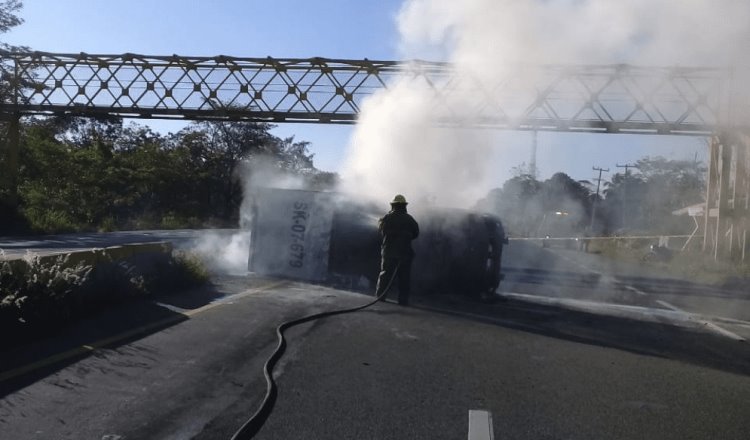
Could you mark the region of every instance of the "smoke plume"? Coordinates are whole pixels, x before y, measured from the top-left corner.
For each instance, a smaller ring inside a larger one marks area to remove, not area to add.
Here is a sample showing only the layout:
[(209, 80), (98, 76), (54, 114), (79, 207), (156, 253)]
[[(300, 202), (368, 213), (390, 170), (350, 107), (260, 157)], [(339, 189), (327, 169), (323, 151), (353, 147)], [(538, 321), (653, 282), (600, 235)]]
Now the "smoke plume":
[(264, 187), (291, 189), (304, 189), (308, 186), (303, 176), (283, 170), (279, 163), (278, 159), (272, 157), (256, 156), (242, 162), (236, 177), (241, 180), (243, 191), (243, 199), (240, 208), (239, 231), (232, 233), (218, 231), (207, 231), (194, 243), (193, 250), (204, 260), (211, 270), (222, 273), (237, 275), (246, 274), (251, 238), (250, 227), (252, 220), (252, 206), (257, 190)]
[[(689, 0), (677, 3), (670, 0), (406, 0), (397, 18), (402, 58), (447, 61), (454, 64), (460, 76), (472, 76), (490, 84), (502, 78), (525, 78), (524, 66), (554, 64), (605, 64), (622, 63), (651, 66), (746, 66), (750, 53), (750, 4), (745, 0)], [(437, 103), (427, 87), (418, 80), (406, 78), (378, 92), (363, 104), (342, 173), (350, 191), (382, 201), (400, 192), (415, 200), (435, 200), (438, 204), (467, 207), (484, 195), (491, 185), (498, 185), (497, 173), (527, 160), (525, 149), (517, 145), (519, 137), (503, 136), (492, 130), (478, 130), (468, 126), (452, 128), (436, 126), (435, 122), (445, 107), (450, 107), (453, 114), (470, 114), (476, 97), (469, 94), (454, 94)], [(534, 77), (527, 77), (528, 93), (534, 93)], [(555, 164), (556, 170), (564, 169), (566, 164)]]

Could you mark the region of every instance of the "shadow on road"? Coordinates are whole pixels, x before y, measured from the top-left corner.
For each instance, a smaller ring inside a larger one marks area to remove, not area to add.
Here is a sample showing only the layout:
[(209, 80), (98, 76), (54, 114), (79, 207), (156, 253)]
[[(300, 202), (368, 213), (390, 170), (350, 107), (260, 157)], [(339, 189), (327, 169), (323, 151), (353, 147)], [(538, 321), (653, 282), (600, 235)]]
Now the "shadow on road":
[[(734, 340), (711, 333), (668, 323), (650, 322), (571, 310), (559, 307), (536, 304), (513, 300), (492, 305), (477, 303), (454, 297), (439, 296), (430, 298), (423, 298), (413, 306), (422, 312), (443, 314), (458, 319), (466, 319), (564, 340), (622, 350), (643, 355), (659, 357), (744, 375), (750, 376), (750, 344)], [(369, 313), (384, 313), (378, 310)]]
[(118, 304), (58, 330), (54, 335), (10, 347), (0, 348), (0, 398), (52, 374), (80, 360), (92, 355), (96, 355), (96, 349), (106, 348), (115, 349), (189, 319), (183, 312), (201, 307), (232, 292), (211, 284), (196, 289)]

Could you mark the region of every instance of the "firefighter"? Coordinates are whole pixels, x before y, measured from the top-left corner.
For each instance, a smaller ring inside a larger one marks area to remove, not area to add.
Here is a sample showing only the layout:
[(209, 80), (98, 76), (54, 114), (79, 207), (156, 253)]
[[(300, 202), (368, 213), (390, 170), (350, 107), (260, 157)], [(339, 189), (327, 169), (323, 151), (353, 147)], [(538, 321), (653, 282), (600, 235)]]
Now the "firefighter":
[(381, 269), (378, 279), (376, 290), (376, 296), (380, 295), (388, 286), (395, 274), (399, 292), (398, 301), (399, 305), (408, 305), (410, 290), (410, 271), (414, 252), (411, 246), (411, 241), (417, 238), (419, 234), (419, 226), (412, 216), (407, 213), (405, 196), (399, 194), (395, 196), (391, 204), (391, 211), (379, 220), (379, 230), (382, 238), (381, 253)]

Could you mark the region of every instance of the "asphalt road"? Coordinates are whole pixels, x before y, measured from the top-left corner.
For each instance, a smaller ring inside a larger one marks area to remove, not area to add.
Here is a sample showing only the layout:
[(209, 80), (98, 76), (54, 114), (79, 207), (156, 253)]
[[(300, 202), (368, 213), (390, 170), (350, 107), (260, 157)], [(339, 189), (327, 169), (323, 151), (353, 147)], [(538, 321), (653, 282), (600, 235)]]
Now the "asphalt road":
[(714, 286), (696, 284), (672, 278), (659, 271), (659, 264), (645, 265), (612, 261), (598, 255), (557, 248), (542, 248), (534, 243), (514, 242), (508, 248), (503, 260), (506, 278), (502, 286), (502, 292), (506, 297), (586, 310), (593, 309), (600, 311), (650, 319), (655, 315), (668, 315), (674, 319), (694, 322), (714, 332), (738, 339), (750, 340), (750, 286), (743, 289), (727, 289)]
[[(528, 246), (509, 246), (504, 258), (507, 276), (501, 292), (504, 300), (490, 306), (465, 300), (460, 294), (415, 298), (413, 308), (386, 303), (358, 313), (330, 318), (290, 330), (290, 346), (277, 371), (280, 393), (273, 412), (256, 438), (466, 439), (469, 409), (490, 410), (496, 438), (511, 439), (705, 439), (746, 439), (750, 426), (750, 345), (729, 335), (748, 336), (743, 293), (712, 290), (626, 270), (611, 271), (595, 256)], [(0, 437), (12, 439), (227, 439), (256, 408), (265, 390), (260, 367), (275, 343), (274, 328), (280, 321), (316, 311), (362, 303), (366, 296), (319, 286), (249, 277), (219, 276), (211, 288), (132, 304), (95, 316), (48, 339), (3, 355), (0, 366)]]

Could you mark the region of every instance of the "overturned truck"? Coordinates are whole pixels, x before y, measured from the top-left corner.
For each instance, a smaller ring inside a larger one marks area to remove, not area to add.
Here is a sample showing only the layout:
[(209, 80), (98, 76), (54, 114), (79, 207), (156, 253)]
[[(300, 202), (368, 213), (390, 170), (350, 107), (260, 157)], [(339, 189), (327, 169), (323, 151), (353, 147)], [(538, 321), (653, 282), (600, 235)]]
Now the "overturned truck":
[[(339, 193), (264, 188), (258, 190), (253, 198), (250, 249), (248, 267), (251, 272), (372, 291), (378, 276), (380, 257), (380, 239), (378, 231), (378, 218), (384, 214), (384, 207), (356, 202)], [(412, 268), (412, 289), (415, 295), (443, 292), (457, 293), (490, 300), (502, 279), (501, 264), (503, 245), (508, 243), (500, 218), (466, 210), (438, 208), (419, 208), (409, 210), (420, 225), (420, 236), (412, 243), (416, 254)]]

